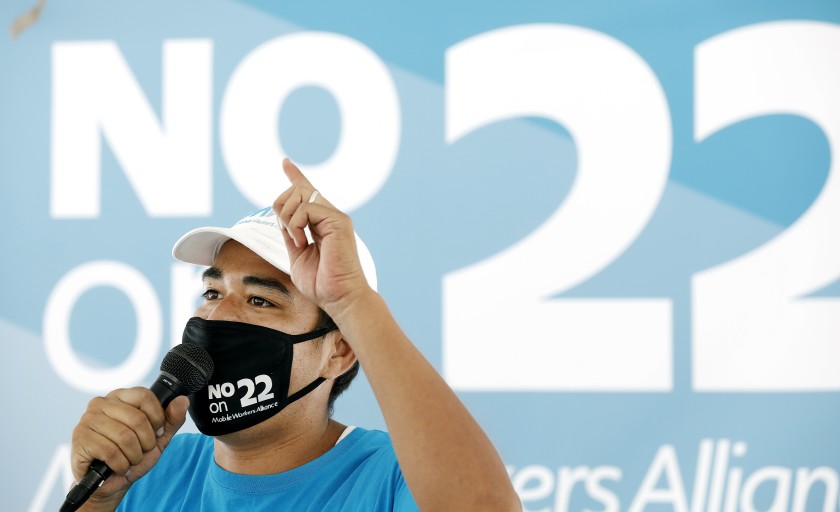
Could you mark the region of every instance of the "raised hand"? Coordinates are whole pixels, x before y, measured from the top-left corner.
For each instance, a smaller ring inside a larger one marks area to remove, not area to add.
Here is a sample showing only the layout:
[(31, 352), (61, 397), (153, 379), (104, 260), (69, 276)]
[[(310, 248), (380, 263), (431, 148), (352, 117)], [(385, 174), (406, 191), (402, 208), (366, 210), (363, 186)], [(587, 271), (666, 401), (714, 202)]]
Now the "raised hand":
[[(292, 185), (275, 200), (273, 207), (281, 224), (281, 229), (291, 261), (291, 277), (294, 284), (304, 295), (332, 315), (356, 295), (370, 290), (364, 276), (357, 252), (354, 230), (351, 219), (322, 196), (303, 174), (288, 158), (283, 163), (283, 170)], [(307, 238), (305, 227), (311, 232), (311, 240)]]

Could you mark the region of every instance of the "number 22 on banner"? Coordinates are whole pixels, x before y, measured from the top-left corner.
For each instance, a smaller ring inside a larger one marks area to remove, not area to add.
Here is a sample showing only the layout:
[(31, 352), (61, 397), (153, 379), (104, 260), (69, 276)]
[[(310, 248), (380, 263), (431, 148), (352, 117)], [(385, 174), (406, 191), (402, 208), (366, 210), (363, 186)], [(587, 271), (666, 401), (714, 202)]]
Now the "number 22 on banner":
[(693, 324), (693, 376), (695, 389), (717, 391), (803, 391), (840, 389), (840, 298), (803, 298), (840, 278), (840, 106), (840, 69), (837, 58), (840, 49), (840, 26), (815, 22), (776, 22), (735, 30), (707, 40), (696, 49), (695, 136), (699, 141), (732, 124), (757, 116), (776, 114), (796, 114), (814, 122), (826, 135), (833, 159), (825, 185), (808, 210), (784, 232), (766, 244), (734, 260), (696, 274), (692, 280)]
[[(657, 207), (667, 181), (671, 155), (671, 123), (664, 92), (650, 67), (626, 45), (604, 34), (579, 27), (556, 25), (533, 25), (500, 29), (452, 46), (447, 55), (446, 138), (450, 144), (476, 129), (501, 120), (524, 116), (541, 116), (563, 124), (575, 139), (579, 164), (576, 180), (564, 203), (536, 230), (508, 250), (445, 276), (443, 286), (443, 339), (444, 375), (452, 385), (461, 390), (669, 391), (673, 388), (672, 311), (670, 299), (605, 299), (552, 298), (589, 279), (619, 257), (639, 235)], [(840, 332), (840, 299), (796, 299), (840, 278), (840, 239), (831, 228), (840, 218), (840, 184), (835, 162), (822, 193), (801, 219), (776, 239), (738, 259), (697, 274), (693, 280), (693, 377), (696, 390), (741, 391), (840, 389), (840, 374), (830, 368), (840, 361), (840, 344), (830, 338)], [(698, 45), (696, 68), (696, 134), (698, 141), (735, 122), (762, 115), (790, 112), (811, 119), (826, 132), (832, 151), (840, 139), (840, 96), (834, 56), (840, 47), (840, 28), (823, 23), (779, 22), (738, 29)], [(497, 293), (482, 293), (486, 282), (493, 282)], [(522, 268), (540, 268), (540, 273), (522, 272)]]

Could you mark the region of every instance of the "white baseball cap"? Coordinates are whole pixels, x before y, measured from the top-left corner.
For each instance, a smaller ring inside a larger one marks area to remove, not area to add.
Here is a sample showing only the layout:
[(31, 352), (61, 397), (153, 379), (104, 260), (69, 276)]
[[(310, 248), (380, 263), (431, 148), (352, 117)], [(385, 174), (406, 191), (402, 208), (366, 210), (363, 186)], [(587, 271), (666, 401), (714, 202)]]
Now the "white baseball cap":
[[(232, 239), (237, 241), (286, 274), (290, 274), (290, 260), (276, 215), (270, 206), (251, 214), (240, 220), (230, 228), (216, 227), (203, 227), (191, 230), (180, 238), (173, 247), (172, 254), (178, 261), (205, 266), (212, 266), (223, 244)], [(370, 286), (375, 290), (377, 289), (377, 278), (373, 259), (367, 247), (356, 233), (356, 245), (363, 272)], [(307, 229), (307, 238), (311, 241), (311, 237)]]

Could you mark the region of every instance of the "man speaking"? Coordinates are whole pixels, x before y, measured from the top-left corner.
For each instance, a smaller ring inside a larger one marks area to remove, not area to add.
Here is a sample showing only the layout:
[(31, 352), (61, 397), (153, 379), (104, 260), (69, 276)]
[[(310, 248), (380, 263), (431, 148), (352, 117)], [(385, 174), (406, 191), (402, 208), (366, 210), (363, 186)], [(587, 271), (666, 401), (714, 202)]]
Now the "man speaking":
[[(351, 220), (318, 192), (294, 164), (285, 159), (282, 167), (292, 185), (267, 209), (244, 218), (231, 228), (202, 228), (189, 232), (176, 243), (173, 254), (182, 261), (205, 266), (203, 302), (185, 328), (184, 343), (203, 347), (216, 365), (208, 385), (194, 394), (175, 398), (164, 411), (156, 395), (146, 388), (119, 389), (91, 401), (72, 435), (72, 470), (78, 482), (97, 459), (114, 471), (81, 510), (179, 510), (202, 511), (247, 510), (329, 511), (442, 510), (467, 511), (522, 510), (505, 469), (492, 444), (449, 387), (402, 332), (382, 299), (367, 282), (364, 272), (373, 266), (368, 252), (355, 235)], [(361, 363), (383, 413), (390, 434), (345, 426), (331, 418), (333, 400), (349, 385)], [(189, 412), (201, 434), (175, 435)]]

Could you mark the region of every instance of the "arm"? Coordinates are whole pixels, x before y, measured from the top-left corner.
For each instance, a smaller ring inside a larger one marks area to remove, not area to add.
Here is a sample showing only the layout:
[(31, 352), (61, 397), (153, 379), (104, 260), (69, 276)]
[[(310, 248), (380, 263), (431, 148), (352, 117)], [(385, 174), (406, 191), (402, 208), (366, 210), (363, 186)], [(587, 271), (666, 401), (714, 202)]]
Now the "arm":
[(83, 477), (94, 458), (104, 461), (114, 472), (79, 510), (85, 511), (114, 511), (132, 484), (151, 470), (177, 431), (184, 424), (189, 400), (185, 397), (177, 397), (164, 412), (159, 401), (149, 389), (137, 387), (115, 390), (105, 396), (92, 399), (73, 432), (71, 454), (71, 469), (77, 482)]
[(378, 400), (393, 440), (394, 447), (407, 482), (421, 510), (522, 510), (518, 498), (514, 492), (503, 464), (490, 441), (451, 389), (402, 332), (381, 297), (371, 292), (362, 294), (350, 303), (329, 311), (356, 353)]
[[(292, 280), (297, 287), (331, 316), (356, 354), (369, 380), (385, 418), (406, 481), (421, 510), (521, 510), (521, 505), (512, 487), (503, 464), (490, 441), (454, 393), (400, 329), (381, 297), (367, 285), (358, 262), (352, 224), (349, 218), (320, 196), (315, 203), (308, 203), (314, 188), (291, 162), (285, 160), (283, 168), (293, 185), (277, 199), (274, 206), (285, 229), (281, 229), (292, 260)], [(310, 227), (314, 243), (308, 244), (303, 229)]]

